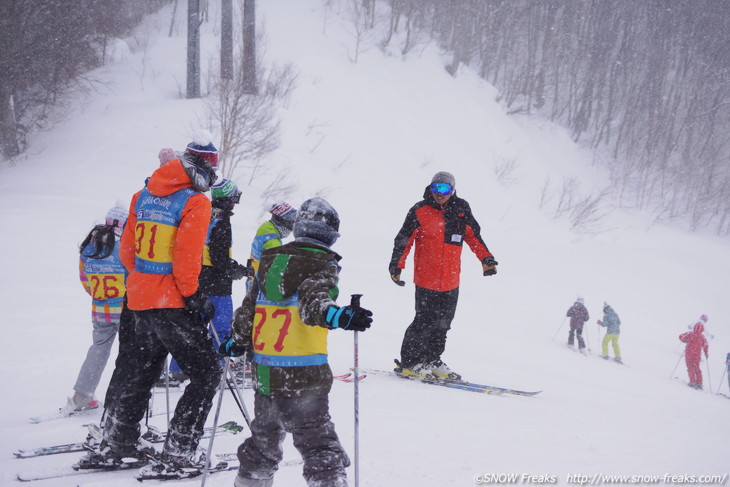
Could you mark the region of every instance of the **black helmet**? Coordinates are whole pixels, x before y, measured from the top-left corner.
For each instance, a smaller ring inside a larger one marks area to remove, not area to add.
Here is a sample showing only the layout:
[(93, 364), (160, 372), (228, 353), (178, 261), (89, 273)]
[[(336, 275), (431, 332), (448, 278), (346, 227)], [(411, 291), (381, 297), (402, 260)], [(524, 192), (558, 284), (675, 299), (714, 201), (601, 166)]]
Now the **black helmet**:
[(298, 240), (302, 239), (315, 240), (323, 244), (328, 247), (335, 243), (339, 235), (339, 230), (340, 220), (336, 210), (325, 200), (321, 198), (312, 198), (305, 201), (300, 207), (293, 227), (294, 237)]

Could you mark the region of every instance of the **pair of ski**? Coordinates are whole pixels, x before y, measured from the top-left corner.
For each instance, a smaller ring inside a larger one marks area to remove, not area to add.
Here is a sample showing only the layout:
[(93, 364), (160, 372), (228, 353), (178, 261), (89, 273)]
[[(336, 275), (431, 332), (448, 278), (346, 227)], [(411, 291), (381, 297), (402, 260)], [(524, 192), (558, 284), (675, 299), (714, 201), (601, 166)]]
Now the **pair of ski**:
[[(90, 469), (78, 470), (69, 466), (47, 471), (40, 471), (36, 469), (31, 472), (22, 472), (15, 475), (19, 481), (32, 481), (95, 473), (107, 471), (118, 471), (139, 468), (149, 462), (145, 460), (113, 465), (106, 469)], [(13, 453), (18, 458), (29, 458), (75, 452), (86, 451), (84, 443), (80, 442), (17, 451)], [(233, 421), (218, 425), (216, 429), (216, 435), (229, 434), (237, 434), (245, 428)], [(149, 439), (151, 442), (158, 443), (164, 442), (167, 432), (163, 432)], [(206, 427), (202, 439), (209, 438), (213, 431), (213, 427)], [(199, 475), (192, 472), (192, 476)], [(139, 480), (148, 480), (144, 478)], [(159, 479), (162, 477), (154, 477)]]
[[(360, 380), (367, 375), (378, 375), (410, 380), (430, 385), (438, 386), (491, 395), (497, 395), (508, 394), (524, 396), (534, 396), (543, 391), (526, 391), (483, 384), (476, 383), (458, 379), (433, 379), (399, 374), (394, 371), (389, 371), (363, 368), (359, 368), (359, 372), (362, 374)], [(339, 377), (348, 377), (345, 381), (350, 382), (354, 381), (353, 373), (349, 373)]]
[[(87, 449), (84, 445), (84, 442), (71, 443), (30, 449), (19, 449), (13, 453), (16, 458), (32, 458), (36, 457), (83, 451)], [(216, 434), (225, 433), (235, 434), (243, 430), (244, 427), (238, 424), (234, 420), (218, 425)], [(166, 436), (166, 432), (162, 432), (157, 434), (144, 438), (153, 443), (160, 443), (165, 441)], [(204, 434), (203, 438), (209, 437), (213, 429), (211, 426), (204, 429)]]
[(592, 354), (590, 348), (576, 349), (571, 345), (568, 345), (567, 348), (572, 351), (576, 353), (580, 353), (581, 355), (588, 356), (594, 356), (598, 358), (616, 363), (621, 365), (628, 366), (622, 361), (617, 361), (607, 356), (601, 354), (595, 355)]
[[(29, 482), (43, 480), (111, 472), (118, 472), (139, 469), (151, 463), (157, 462), (153, 459), (146, 459), (142, 460), (135, 460), (93, 469), (75, 469), (71, 467), (65, 467), (43, 472), (36, 471), (27, 473), (18, 473), (16, 477), (20, 482)], [(153, 471), (143, 472), (138, 472), (135, 477), (137, 481), (156, 480), (180, 480), (198, 477), (204, 473), (203, 468), (186, 468), (170, 473), (158, 473)], [(219, 462), (208, 469), (209, 474), (225, 471), (238, 469), (238, 462), (229, 463), (230, 459), (236, 459), (236, 453), (215, 455)]]
[[(63, 470), (58, 470), (51, 472), (24, 475), (18, 474), (17, 479), (22, 482), (68, 477), (111, 472), (120, 472), (142, 468), (142, 467), (157, 460), (144, 460), (125, 463), (104, 469), (97, 469), (75, 470), (70, 466)], [(151, 480), (183, 480), (198, 477), (204, 473), (203, 468), (188, 468), (168, 474), (162, 473), (146, 472), (142, 474), (138, 473), (135, 477), (140, 482)], [(236, 453), (215, 454), (218, 463), (208, 468), (208, 475), (220, 472), (238, 470), (239, 464)], [(302, 460), (280, 461), (279, 468), (303, 464)], [(96, 487), (100, 484), (98, 479), (88, 485)]]

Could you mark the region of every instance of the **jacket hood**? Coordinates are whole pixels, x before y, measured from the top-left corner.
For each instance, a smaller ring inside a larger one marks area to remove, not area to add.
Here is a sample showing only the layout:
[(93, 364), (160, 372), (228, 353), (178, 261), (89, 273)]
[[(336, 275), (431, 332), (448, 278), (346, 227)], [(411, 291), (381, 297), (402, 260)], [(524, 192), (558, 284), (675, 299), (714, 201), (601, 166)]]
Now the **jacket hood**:
[(263, 278), (261, 289), (267, 298), (274, 301), (278, 301), (289, 298), (295, 294), (302, 282), (316, 272), (328, 265), (338, 266), (337, 262), (341, 259), (339, 255), (326, 247), (314, 245), (311, 243), (295, 241), (285, 245), (264, 250), (262, 254), (258, 276)]
[(167, 196), (181, 189), (193, 186), (190, 178), (184, 169), (179, 159), (172, 159), (154, 171), (147, 183), (147, 188), (150, 193), (156, 196)]
[(700, 321), (698, 321), (694, 326), (694, 327), (693, 331), (695, 332), (702, 333), (704, 330), (704, 326), (702, 322)]

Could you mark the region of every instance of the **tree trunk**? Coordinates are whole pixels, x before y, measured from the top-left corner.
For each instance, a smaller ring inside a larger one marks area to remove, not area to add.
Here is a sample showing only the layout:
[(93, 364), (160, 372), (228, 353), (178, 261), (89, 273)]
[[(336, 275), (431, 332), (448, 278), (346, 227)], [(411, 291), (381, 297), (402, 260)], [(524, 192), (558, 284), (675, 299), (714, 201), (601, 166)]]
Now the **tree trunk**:
[(0, 150), (4, 156), (9, 158), (17, 156), (20, 152), (16, 134), (16, 120), (12, 100), (12, 96), (9, 91), (0, 86)]
[(258, 94), (256, 68), (256, 31), (255, 8), (255, 0), (244, 0), (243, 14), (244, 12), (243, 27), (243, 81), (244, 93), (253, 95)]
[(199, 0), (188, 0), (188, 24), (187, 47), (187, 98), (200, 98), (200, 34), (199, 29), (200, 25), (199, 14)]
[(221, 22), (221, 78), (227, 80), (233, 80), (233, 5), (232, 0), (221, 0), (222, 9)]

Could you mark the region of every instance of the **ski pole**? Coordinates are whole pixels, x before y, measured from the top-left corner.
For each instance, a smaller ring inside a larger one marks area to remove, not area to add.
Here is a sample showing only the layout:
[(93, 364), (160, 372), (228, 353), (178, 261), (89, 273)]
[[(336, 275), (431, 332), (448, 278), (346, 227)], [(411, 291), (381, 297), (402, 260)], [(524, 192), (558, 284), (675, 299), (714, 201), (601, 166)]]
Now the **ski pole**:
[(716, 395), (719, 395), (721, 390), (724, 379), (727, 372), (727, 370), (724, 370), (723, 373), (720, 383), (717, 390)]
[(558, 329), (552, 339), (554, 341), (557, 336), (562, 328), (567, 318), (567, 315), (562, 321)]
[(228, 383), (229, 389), (233, 395), (234, 399), (238, 406), (250, 430), (251, 424), (251, 420), (244, 402), (240, 388), (234, 373), (229, 369), (228, 373), (232, 383), (233, 383), (233, 387), (229, 381)]
[[(355, 487), (359, 487), (359, 355), (358, 332), (354, 330), (354, 365), (353, 369), (354, 373), (354, 452), (355, 458), (354, 465)], [(351, 307), (360, 307), (360, 302), (361, 294), (351, 294)]]
[(706, 355), (706, 363), (708, 382), (708, 387), (711, 393), (712, 388), (709, 363), (709, 359)]
[(170, 377), (169, 372), (169, 362), (167, 357), (165, 360), (165, 365), (164, 369), (165, 373), (165, 378), (166, 400), (166, 404), (167, 412), (166, 416), (167, 422), (167, 428), (169, 432), (170, 420), (170, 390), (169, 381)]
[(211, 437), (209, 441), (205, 464), (201, 482), (201, 487), (205, 487), (206, 480), (210, 466), (210, 462), (216, 431), (218, 426), (219, 416), (221, 408), (224, 389), (229, 369), (230, 358), (225, 356), (225, 362), (218, 393), (219, 395), (218, 402), (215, 413), (214, 418), (213, 428), (211, 433)]
[[(227, 377), (226, 381), (229, 389), (250, 430), (251, 422), (247, 409), (243, 400), (242, 394), (235, 376), (235, 373), (231, 371), (230, 366), (227, 373), (235, 387), (235, 392)], [(221, 345), (221, 341), (214, 327), (211, 322), (210, 330), (218, 347)]]
[(680, 362), (684, 356), (685, 351), (683, 350), (681, 355), (670, 376), (670, 379), (674, 377), (674, 374)]

